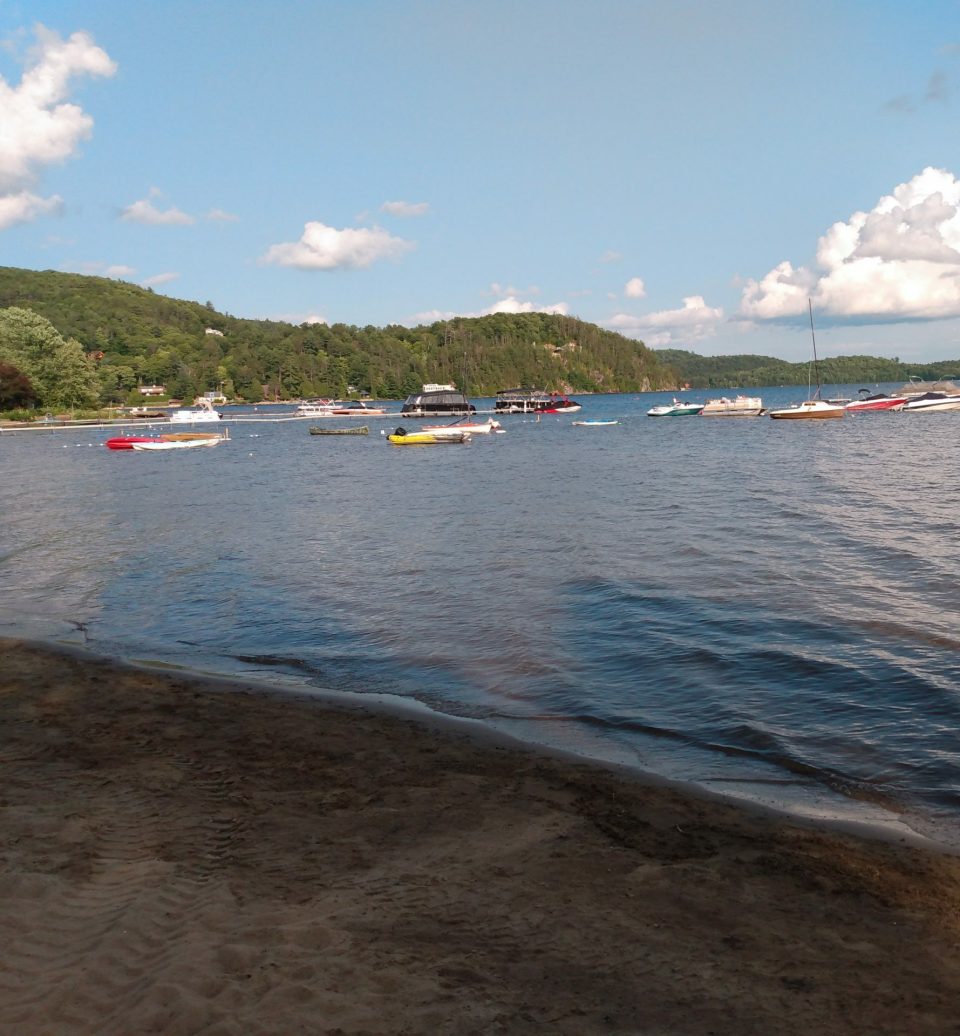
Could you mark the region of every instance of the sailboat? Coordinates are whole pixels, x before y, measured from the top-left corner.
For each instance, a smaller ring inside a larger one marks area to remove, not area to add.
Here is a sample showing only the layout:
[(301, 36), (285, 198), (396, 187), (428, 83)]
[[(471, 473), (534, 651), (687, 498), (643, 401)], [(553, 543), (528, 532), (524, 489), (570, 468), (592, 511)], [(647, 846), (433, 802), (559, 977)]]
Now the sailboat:
[(792, 407), (768, 411), (770, 417), (776, 419), (809, 419), (840, 418), (844, 417), (846, 412), (844, 406), (826, 401), (821, 398), (821, 387), (812, 314), (812, 303), (808, 297), (808, 304), (813, 350), (813, 363), (816, 374), (817, 386), (816, 392), (806, 401)]

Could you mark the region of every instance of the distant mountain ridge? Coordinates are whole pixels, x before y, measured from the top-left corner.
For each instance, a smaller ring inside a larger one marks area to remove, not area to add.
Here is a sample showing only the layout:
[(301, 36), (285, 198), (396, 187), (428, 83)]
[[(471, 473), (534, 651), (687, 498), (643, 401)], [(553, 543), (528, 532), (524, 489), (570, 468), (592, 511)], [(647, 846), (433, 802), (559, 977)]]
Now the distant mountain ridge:
[(83, 275), (0, 267), (0, 309), (27, 308), (49, 321), (64, 338), (76, 339), (96, 365), (103, 404), (134, 399), (139, 384), (164, 385), (167, 395), (183, 400), (219, 388), (230, 399), (296, 398), (366, 393), (383, 398), (402, 398), (428, 382), (452, 382), (476, 397), (523, 384), (569, 392), (633, 392), (672, 388), (677, 375), (644, 344), (574, 318), (543, 313), (501, 314), (476, 318), (456, 318), (414, 328), (289, 323), (238, 318), (218, 311), (210, 304), (172, 299), (123, 281)]
[[(746, 354), (710, 357), (675, 349), (654, 350), (660, 360), (677, 372), (679, 380), (693, 388), (740, 388), (782, 385), (807, 384), (810, 362), (790, 363), (774, 357)], [(903, 363), (896, 359), (865, 356), (841, 356), (819, 359), (820, 380), (824, 384), (852, 384), (861, 382), (867, 385), (883, 382), (907, 381), (911, 376), (931, 380), (960, 375), (960, 359), (930, 363)]]

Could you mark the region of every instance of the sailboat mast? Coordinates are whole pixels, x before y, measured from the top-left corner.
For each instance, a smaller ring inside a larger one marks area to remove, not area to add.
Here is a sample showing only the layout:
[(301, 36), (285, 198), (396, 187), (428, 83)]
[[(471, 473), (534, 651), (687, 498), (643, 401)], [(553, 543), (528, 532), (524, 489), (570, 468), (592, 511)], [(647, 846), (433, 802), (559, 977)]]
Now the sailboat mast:
[(818, 388), (815, 398), (820, 398), (821, 394), (821, 384), (816, 347), (813, 318), (812, 315), (812, 302), (808, 296), (808, 308), (812, 339), (814, 366)]

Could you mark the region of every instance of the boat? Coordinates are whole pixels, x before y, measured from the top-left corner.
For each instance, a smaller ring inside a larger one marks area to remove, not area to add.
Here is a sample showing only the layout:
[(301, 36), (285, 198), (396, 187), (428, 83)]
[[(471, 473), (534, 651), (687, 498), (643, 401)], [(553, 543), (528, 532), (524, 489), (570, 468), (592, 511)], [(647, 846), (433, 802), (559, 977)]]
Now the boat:
[(319, 400), (306, 401), (297, 406), (295, 412), (296, 416), (307, 417), (313, 417), (330, 416), (335, 408), (341, 405), (342, 402), (328, 399), (317, 399)]
[(497, 391), (495, 401), (494, 409), (496, 413), (530, 413), (535, 411), (538, 407), (550, 402), (552, 394), (544, 390), (528, 387), (519, 387), (517, 388)]
[(787, 408), (769, 411), (769, 417), (776, 419), (805, 419), (828, 418), (839, 418), (845, 415), (844, 407), (830, 403), (821, 399), (812, 399)]
[(860, 397), (856, 400), (852, 400), (844, 406), (847, 411), (853, 413), (894, 410), (899, 411), (907, 401), (907, 396), (903, 394), (874, 393), (869, 395), (869, 389), (863, 388), (859, 390)]
[(960, 410), (960, 395), (952, 395), (946, 392), (938, 391), (931, 391), (908, 398), (901, 407), (904, 413), (916, 413), (939, 412), (955, 410)]
[(537, 414), (562, 414), (578, 412), (581, 408), (581, 404), (559, 393), (550, 393), (550, 397), (546, 400), (536, 405), (533, 412)]
[(205, 447), (215, 447), (226, 439), (220, 436), (213, 437), (178, 439), (169, 440), (159, 439), (151, 441), (134, 442), (131, 447), (135, 451), (159, 451)]
[(415, 446), (460, 443), (465, 443), (471, 441), (471, 435), (465, 431), (457, 434), (441, 435), (426, 431), (408, 432), (403, 427), (398, 427), (393, 433), (387, 436), (388, 441), (393, 445), (404, 446)]
[(576, 420), (572, 422), (572, 426), (585, 427), (591, 427), (610, 426), (619, 424), (618, 420)]
[(409, 395), (402, 405), (401, 414), (405, 417), (433, 417), (469, 415), (476, 412), (476, 407), (468, 401), (463, 393), (452, 384), (437, 384), (429, 383), (423, 385), (422, 392)]
[(200, 398), (197, 408), (176, 410), (171, 414), (170, 421), (174, 423), (209, 423), (221, 420), (222, 415), (214, 409), (211, 400), (204, 398)]
[(365, 425), (348, 428), (326, 428), (310, 426), (309, 430), (310, 435), (326, 436), (361, 435), (367, 435), (369, 432), (369, 427)]
[(452, 435), (463, 432), (470, 434), (481, 434), (502, 433), (502, 427), (500, 422), (489, 418), (482, 422), (465, 420), (446, 425), (424, 425), (421, 431), (433, 434)]
[(647, 411), (647, 416), (657, 417), (692, 416), (699, 415), (706, 404), (700, 403), (691, 403), (675, 399), (669, 404), (657, 405)]
[(158, 441), (157, 437), (131, 436), (124, 436), (120, 437), (114, 437), (106, 440), (104, 444), (108, 449), (115, 450), (132, 450), (135, 443), (153, 442)]
[(150, 437), (138, 436), (130, 436), (114, 437), (106, 440), (104, 444), (109, 450), (133, 450), (137, 444), (144, 444), (189, 441), (203, 439), (212, 439), (219, 440), (228, 436), (210, 432), (182, 432), (178, 433), (167, 433), (157, 436)]
[(808, 307), (811, 331), (813, 355), (813, 366), (816, 373), (817, 389), (810, 399), (792, 407), (769, 411), (769, 416), (774, 419), (822, 419), (843, 418), (847, 413), (844, 405), (829, 402), (821, 399), (821, 388), (812, 313), (812, 302), (808, 297)]
[(763, 411), (762, 397), (751, 397), (738, 394), (733, 398), (724, 397), (708, 400), (701, 410), (702, 416), (731, 417), (746, 417), (759, 416)]
[(128, 416), (134, 419), (149, 419), (153, 420), (160, 419), (166, 419), (166, 411), (145, 407), (131, 407)]
[(351, 417), (380, 416), (387, 413), (386, 408), (378, 408), (359, 400), (349, 400), (335, 406), (330, 412), (331, 416), (347, 416)]

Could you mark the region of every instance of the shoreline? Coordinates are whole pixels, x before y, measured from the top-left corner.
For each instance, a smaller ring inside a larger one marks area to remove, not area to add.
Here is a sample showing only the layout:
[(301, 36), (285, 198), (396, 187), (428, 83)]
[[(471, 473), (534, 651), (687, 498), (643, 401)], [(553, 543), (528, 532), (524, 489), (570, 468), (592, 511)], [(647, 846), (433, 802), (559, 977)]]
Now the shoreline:
[(0, 637), (0, 719), (5, 729), (0, 824), (5, 944), (0, 950), (0, 1029), (68, 1033), (422, 1033), (937, 1033), (955, 1030), (960, 981), (960, 859), (901, 842), (858, 837), (531, 748), (491, 742), (434, 720), (224, 679), (134, 667), (65, 648)]
[(464, 734), (481, 745), (503, 747), (593, 768), (633, 782), (671, 789), (681, 794), (759, 813), (781, 821), (822, 830), (846, 833), (867, 839), (911, 845), (945, 855), (960, 856), (960, 844), (928, 834), (903, 819), (904, 814), (891, 806), (848, 796), (815, 784), (792, 795), (773, 797), (744, 789), (764, 787), (762, 780), (746, 778), (736, 781), (735, 790), (721, 790), (723, 779), (709, 782), (691, 777), (671, 776), (609, 754), (586, 753), (509, 730), (505, 724), (440, 711), (419, 698), (380, 692), (355, 692), (317, 686), (283, 674), (271, 673), (260, 678), (211, 669), (197, 669), (163, 660), (100, 653), (87, 644), (59, 637), (47, 623), (46, 628), (32, 634), (25, 630), (0, 632), (0, 643), (13, 640), (41, 651), (48, 650), (135, 671), (180, 677), (212, 690), (238, 690), (296, 701), (309, 701), (336, 708), (351, 709), (417, 722), (440, 733)]

